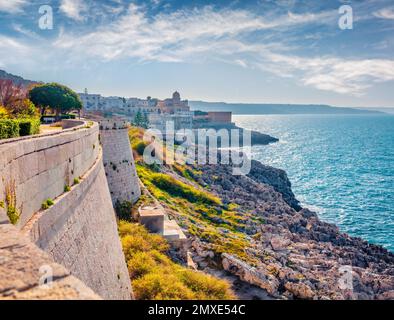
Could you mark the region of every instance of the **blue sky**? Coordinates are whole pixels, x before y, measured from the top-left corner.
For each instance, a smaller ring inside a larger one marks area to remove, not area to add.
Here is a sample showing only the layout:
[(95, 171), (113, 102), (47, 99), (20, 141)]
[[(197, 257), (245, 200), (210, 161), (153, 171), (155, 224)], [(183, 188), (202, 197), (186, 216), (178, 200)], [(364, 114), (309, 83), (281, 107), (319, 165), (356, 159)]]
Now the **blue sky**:
[[(118, 0), (99, 1), (87, 0), (32, 1), (22, 0), (0, 0), (0, 69), (34, 80), (61, 82), (78, 91), (88, 88), (89, 92), (110, 95), (166, 98), (175, 90), (179, 90), (184, 98), (211, 101), (277, 103), (315, 103), (341, 106), (394, 107), (394, 4), (392, 0), (325, 1), (277, 0), (192, 1), (150, 0), (140, 1)], [(40, 15), (38, 11), (41, 4), (49, 4), (53, 10), (53, 30), (41, 30), (38, 25)], [(337, 11), (344, 3), (353, 9), (353, 30), (341, 30), (337, 24), (341, 15)]]

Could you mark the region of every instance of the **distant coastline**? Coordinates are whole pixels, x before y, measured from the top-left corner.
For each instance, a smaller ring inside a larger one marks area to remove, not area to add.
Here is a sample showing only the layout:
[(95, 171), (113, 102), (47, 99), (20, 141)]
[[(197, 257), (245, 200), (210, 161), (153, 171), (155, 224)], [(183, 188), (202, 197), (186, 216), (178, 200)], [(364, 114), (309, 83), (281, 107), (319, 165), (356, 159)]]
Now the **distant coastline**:
[(384, 109), (390, 110), (394, 111), (394, 109), (388, 108), (382, 108), (378, 109), (370, 108), (361, 109), (344, 107), (335, 107), (327, 105), (317, 105), (287, 104), (258, 104), (236, 103), (215, 102), (193, 101), (189, 101), (192, 110), (211, 111), (230, 111), (236, 115), (265, 114), (382, 114)]

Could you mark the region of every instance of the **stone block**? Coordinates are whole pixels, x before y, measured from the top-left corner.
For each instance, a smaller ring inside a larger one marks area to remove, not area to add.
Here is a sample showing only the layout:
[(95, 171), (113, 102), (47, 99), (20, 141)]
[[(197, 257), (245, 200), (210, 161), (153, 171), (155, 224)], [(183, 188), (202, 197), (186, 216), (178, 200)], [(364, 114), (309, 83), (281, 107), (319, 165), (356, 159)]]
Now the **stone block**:
[(146, 227), (150, 232), (154, 233), (158, 233), (162, 234), (164, 230), (164, 220), (165, 214), (162, 208), (158, 207), (143, 207), (138, 209), (138, 217), (139, 223), (140, 223)]

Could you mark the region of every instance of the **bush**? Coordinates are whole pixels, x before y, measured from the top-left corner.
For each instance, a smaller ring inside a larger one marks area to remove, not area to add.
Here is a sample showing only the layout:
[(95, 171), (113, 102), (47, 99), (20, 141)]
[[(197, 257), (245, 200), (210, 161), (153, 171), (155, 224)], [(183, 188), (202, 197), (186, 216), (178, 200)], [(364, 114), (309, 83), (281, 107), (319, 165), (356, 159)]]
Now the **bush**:
[(38, 119), (30, 118), (32, 119), (25, 118), (27, 119), (20, 119), (19, 122), (19, 135), (22, 136), (26, 136), (30, 135), (37, 134), (40, 132), (40, 120)]
[(40, 129), (40, 120), (37, 118), (23, 118), (19, 119), (0, 119), (0, 139), (6, 139), (13, 138), (21, 136), (26, 136), (36, 134), (38, 134)]
[(0, 139), (7, 139), (17, 137), (19, 136), (19, 123), (17, 120), (13, 119), (0, 119)]
[(128, 201), (124, 201), (122, 202), (117, 201), (115, 205), (115, 210), (117, 215), (121, 220), (125, 220), (129, 221), (131, 219), (132, 203)]
[(39, 118), (40, 114), (38, 108), (36, 108), (34, 104), (28, 99), (24, 99), (13, 105), (12, 109), (11, 107), (11, 113), (14, 118)]
[(119, 221), (119, 232), (130, 275), (132, 282), (133, 291), (137, 299), (152, 300), (157, 299), (161, 300), (198, 299), (234, 299), (234, 296), (227, 282), (201, 272), (193, 271), (186, 268), (173, 262), (166, 254), (169, 248), (167, 241), (162, 237), (156, 234), (150, 234), (143, 226), (123, 221)]
[(51, 199), (47, 199), (47, 200), (43, 202), (41, 207), (42, 207), (43, 210), (46, 210), (54, 204), (54, 201)]
[(132, 281), (132, 287), (137, 299), (144, 300), (189, 300), (196, 299), (194, 293), (178, 279), (176, 275), (172, 274), (165, 274), (162, 272), (158, 272), (156, 273), (149, 273), (140, 278)]
[(20, 213), (18, 211), (15, 207), (9, 206), (7, 209), (7, 214), (11, 223), (11, 224), (15, 225), (18, 221), (20, 217)]
[(148, 145), (147, 143), (143, 141), (141, 141), (137, 142), (138, 143), (132, 145), (132, 149), (135, 150), (141, 157), (144, 153), (144, 151), (147, 145)]
[(73, 182), (75, 186), (76, 185), (80, 183), (80, 182), (79, 178), (74, 178)]
[(8, 119), (10, 115), (8, 111), (5, 107), (0, 105), (0, 119)]
[(228, 294), (229, 286), (227, 282), (221, 281), (210, 275), (205, 274), (201, 272), (196, 272), (192, 270), (188, 269), (186, 270), (182, 270), (178, 275), (184, 284), (193, 291), (197, 293), (197, 299), (217, 299), (221, 300), (224, 299), (228, 299)]

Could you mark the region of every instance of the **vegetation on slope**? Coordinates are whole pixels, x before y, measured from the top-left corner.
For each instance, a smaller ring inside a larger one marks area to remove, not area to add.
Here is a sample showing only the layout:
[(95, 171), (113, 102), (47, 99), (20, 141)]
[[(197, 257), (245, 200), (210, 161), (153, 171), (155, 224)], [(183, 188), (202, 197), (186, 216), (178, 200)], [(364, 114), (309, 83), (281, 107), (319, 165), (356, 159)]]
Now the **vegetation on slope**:
[[(207, 189), (198, 184), (197, 178), (201, 173), (191, 166), (178, 164), (158, 166), (145, 164), (142, 158), (143, 150), (139, 150), (135, 155), (137, 173), (143, 183), (155, 198), (171, 212), (181, 227), (185, 229), (192, 235), (209, 244), (213, 251), (218, 254), (226, 252), (236, 256), (252, 265), (256, 263), (255, 257), (246, 250), (250, 245), (245, 232), (248, 220), (260, 219), (248, 212), (239, 212), (239, 208), (234, 204), (223, 204), (221, 199)], [(140, 146), (145, 143), (142, 140), (143, 129), (132, 128), (129, 133), (132, 146)]]
[(125, 221), (119, 221), (119, 232), (129, 271), (132, 282), (133, 291), (137, 299), (152, 300), (158, 300), (215, 299), (233, 299), (234, 295), (231, 290), (227, 282), (197, 271), (193, 271), (173, 262), (165, 253), (170, 248), (165, 239), (159, 235), (149, 233), (143, 226)]

